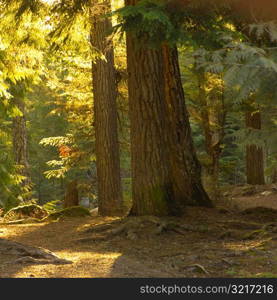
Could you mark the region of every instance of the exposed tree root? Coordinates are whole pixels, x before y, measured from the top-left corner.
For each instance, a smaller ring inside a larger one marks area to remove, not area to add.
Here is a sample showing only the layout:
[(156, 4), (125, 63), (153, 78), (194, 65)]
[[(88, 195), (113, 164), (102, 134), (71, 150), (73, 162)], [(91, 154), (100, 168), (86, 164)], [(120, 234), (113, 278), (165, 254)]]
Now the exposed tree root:
[(84, 233), (95, 233), (100, 232), (111, 229), (112, 228), (117, 224), (119, 224), (123, 221), (121, 220), (116, 220), (114, 221), (113, 221), (109, 223), (107, 223), (95, 225), (85, 230)]
[(199, 271), (204, 273), (205, 274), (209, 275), (207, 274), (211, 273), (205, 269), (204, 266), (203, 266), (199, 264), (193, 264), (186, 267), (194, 268)]
[(260, 223), (248, 222), (239, 221), (233, 220), (229, 220), (231, 221), (217, 222), (222, 226), (226, 226), (228, 228), (243, 230), (256, 230), (261, 228), (261, 224)]
[(201, 226), (197, 226), (186, 224), (182, 224), (177, 220), (172, 221), (165, 218), (160, 218), (152, 216), (145, 216), (141, 217), (128, 217), (122, 220), (117, 220), (113, 222), (106, 224), (95, 226), (88, 229), (83, 233), (89, 233), (94, 235), (88, 238), (82, 238), (77, 240), (77, 242), (84, 242), (104, 240), (108, 240), (116, 236), (120, 235), (124, 235), (127, 239), (134, 240), (138, 239), (140, 235), (158, 235), (170, 231), (183, 235), (186, 235), (186, 231), (202, 232), (206, 232), (209, 230), (205, 227)]
[(1, 222), (0, 225), (12, 225), (23, 224), (27, 224), (40, 223), (41, 221), (40, 219), (34, 218), (23, 218), (25, 219), (14, 220), (5, 222)]
[(260, 230), (256, 230), (249, 232), (242, 237), (242, 240), (253, 240), (259, 238), (259, 239), (262, 238), (269, 236), (269, 234), (266, 230), (262, 229), (258, 229)]
[(277, 223), (268, 223), (257, 229), (252, 231), (246, 234), (244, 237), (245, 240), (249, 240), (250, 239), (269, 237), (273, 235), (276, 235), (277, 231)]
[[(225, 222), (224, 225), (227, 225), (228, 229), (224, 231), (219, 235), (219, 239), (223, 239), (228, 238), (239, 240), (249, 240), (260, 239), (265, 237), (269, 237), (277, 234), (277, 223), (269, 223), (262, 225), (257, 223), (231, 222), (233, 221), (229, 222)], [(229, 228), (231, 227), (232, 229)]]
[[(109, 223), (97, 225), (88, 229), (83, 233), (88, 234), (86, 233), (92, 234), (88, 237), (78, 239), (77, 242), (106, 241), (120, 235), (126, 237), (127, 239), (135, 241), (142, 236), (147, 236), (149, 237), (162, 234), (166, 232), (174, 232), (181, 235), (186, 236), (188, 232), (193, 232), (206, 233), (210, 231), (210, 227), (203, 225), (195, 225), (183, 223), (177, 218), (162, 218), (150, 216), (144, 216), (142, 217), (130, 217), (113, 221)], [(245, 240), (258, 238), (263, 236), (267, 236), (272, 233), (277, 233), (277, 224), (273, 223), (269, 223), (262, 225), (258, 223), (238, 221), (232, 220), (221, 225), (227, 226), (228, 230), (224, 231), (219, 235), (219, 239), (223, 239), (227, 238), (239, 240)]]
[(34, 247), (29, 245), (25, 245), (12, 241), (6, 239), (0, 238), (0, 253), (18, 256), (20, 257), (8, 263), (25, 263), (48, 264), (68, 264), (72, 263), (71, 261), (57, 257), (55, 254), (48, 250), (38, 247)]

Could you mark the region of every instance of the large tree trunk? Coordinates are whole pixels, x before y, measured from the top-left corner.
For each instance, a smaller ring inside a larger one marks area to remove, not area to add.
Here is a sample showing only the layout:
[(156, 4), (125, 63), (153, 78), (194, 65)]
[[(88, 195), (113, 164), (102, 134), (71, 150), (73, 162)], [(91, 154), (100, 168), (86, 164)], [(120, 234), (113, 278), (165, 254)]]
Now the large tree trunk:
[(117, 92), (114, 63), (114, 53), (112, 40), (108, 38), (112, 28), (111, 20), (107, 17), (103, 18), (103, 13), (110, 11), (110, 2), (97, 2), (98, 10), (98, 14), (93, 14), (95, 6), (91, 8), (92, 13), (91, 44), (105, 56), (105, 60), (102, 58), (98, 58), (92, 64), (93, 89), (94, 101), (94, 118), (96, 154), (96, 158), (98, 186), (99, 214), (107, 216), (118, 215), (122, 214), (122, 194), (120, 170), (120, 161), (118, 137), (117, 126), (117, 117), (116, 100)]
[[(175, 215), (180, 214), (184, 205), (193, 204), (211, 206), (211, 203), (201, 184), (201, 169), (194, 150), (192, 140), (187, 111), (186, 111), (178, 61), (177, 48), (171, 49), (165, 46), (154, 49), (148, 46), (146, 42), (142, 43), (134, 34), (127, 32), (127, 62), (129, 78), (128, 84), (129, 90), (130, 117), (131, 129), (131, 143), (133, 206), (131, 213), (138, 215)], [(127, 0), (125, 5), (135, 5), (138, 0)]]
[[(251, 145), (247, 145), (246, 150), (246, 175), (248, 184), (256, 185), (260, 185), (265, 184), (264, 167), (264, 157), (263, 148), (253, 144)], [(259, 130), (261, 129), (261, 113), (258, 111), (248, 111), (245, 116), (246, 122), (246, 127), (249, 128)]]
[[(21, 182), (21, 186), (24, 192), (28, 192), (31, 187), (31, 181), (30, 177), (29, 168), (27, 148), (27, 134), (25, 114), (25, 105), (24, 101), (18, 98), (13, 98), (14, 103), (21, 112), (22, 114), (21, 116), (17, 116), (13, 118), (13, 144), (14, 158), (15, 162), (19, 167), (18, 173), (26, 178)], [(29, 198), (27, 195), (25, 200)]]
[(176, 200), (184, 205), (201, 205), (211, 207), (212, 204), (202, 185), (201, 178), (201, 167), (196, 155), (195, 149), (193, 143), (188, 112), (185, 103), (185, 98), (181, 79), (181, 75), (179, 66), (178, 53), (177, 47), (170, 48), (167, 44), (162, 46), (164, 73), (164, 78), (167, 127), (166, 129), (167, 133), (170, 165), (170, 175), (173, 179), (175, 196)]
[[(169, 177), (167, 143), (165, 133), (165, 108), (163, 86), (163, 72), (162, 68), (163, 62), (162, 54), (160, 50), (151, 49), (146, 46), (140, 45), (136, 37), (130, 33), (127, 33), (127, 55), (129, 100), (130, 122), (131, 148), (132, 188), (133, 205), (131, 213), (135, 215), (157, 215), (159, 216), (178, 213), (178, 208), (175, 204), (172, 183)], [(134, 1), (128, 0), (126, 4), (134, 4)]]

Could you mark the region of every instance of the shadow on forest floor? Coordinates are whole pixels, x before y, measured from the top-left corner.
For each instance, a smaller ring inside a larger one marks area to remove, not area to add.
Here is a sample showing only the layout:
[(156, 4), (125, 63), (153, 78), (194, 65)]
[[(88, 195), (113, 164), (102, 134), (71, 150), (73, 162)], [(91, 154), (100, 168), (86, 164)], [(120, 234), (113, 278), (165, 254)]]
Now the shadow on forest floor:
[(183, 230), (165, 230), (157, 234), (151, 234), (154, 225), (150, 223), (142, 223), (142, 228), (137, 233), (135, 237), (127, 237), (124, 232), (105, 237), (105, 230), (100, 234), (92, 230), (99, 226), (106, 224), (110, 228), (114, 229), (118, 227), (120, 219), (97, 217), (69, 218), (58, 222), (22, 225), (0, 225), (0, 237), (35, 246), (43, 247), (52, 251), (61, 258), (72, 260), (72, 264), (63, 265), (5, 264), (13, 258), (8, 253), (0, 254), (0, 277), (52, 277), (56, 278), (83, 277), (93, 278), (98, 277), (237, 277), (277, 277), (277, 211), (258, 208), (243, 214), (236, 210), (222, 209), (188, 208), (186, 214), (181, 218), (170, 218), (170, 221), (183, 226)]

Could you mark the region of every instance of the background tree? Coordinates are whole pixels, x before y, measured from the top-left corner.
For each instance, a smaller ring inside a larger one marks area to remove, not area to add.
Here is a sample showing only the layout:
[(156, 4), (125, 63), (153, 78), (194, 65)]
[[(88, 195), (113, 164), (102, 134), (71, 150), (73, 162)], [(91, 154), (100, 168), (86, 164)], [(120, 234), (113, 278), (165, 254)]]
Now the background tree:
[[(259, 185), (265, 184), (264, 169), (264, 153), (262, 147), (257, 146), (254, 144), (246, 146), (246, 175), (248, 184)], [(246, 128), (249, 128), (253, 130), (261, 130), (261, 114), (259, 110), (252, 110), (254, 111), (248, 110), (245, 116)]]
[(109, 1), (100, 1), (91, 6), (91, 43), (93, 48), (97, 49), (100, 55), (92, 63), (92, 71), (94, 110), (95, 143), (98, 189), (99, 213), (102, 215), (118, 215), (122, 214), (122, 192), (121, 185), (120, 162), (117, 122), (117, 112), (116, 101), (117, 95), (116, 72), (114, 64), (114, 51), (112, 37), (112, 24), (110, 18), (104, 15), (111, 11), (111, 6)]

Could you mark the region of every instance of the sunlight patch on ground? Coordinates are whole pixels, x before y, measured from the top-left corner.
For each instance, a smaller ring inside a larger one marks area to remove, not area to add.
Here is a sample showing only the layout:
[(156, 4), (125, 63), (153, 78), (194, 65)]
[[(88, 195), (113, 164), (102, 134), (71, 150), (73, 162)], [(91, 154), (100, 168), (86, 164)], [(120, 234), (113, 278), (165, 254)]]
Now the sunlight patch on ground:
[(2, 238), (6, 235), (8, 230), (5, 228), (0, 227), (0, 237), (2, 237)]
[(107, 253), (107, 254), (87, 252), (74, 252), (60, 251), (55, 253), (61, 258), (65, 258), (72, 261), (72, 264), (64, 265), (28, 265), (22, 266), (22, 268), (14, 273), (12, 277), (23, 278), (37, 277), (42, 278), (48, 277), (71, 278), (78, 278), (82, 277), (89, 278), (103, 277), (108, 277), (112, 271), (114, 263), (123, 254), (119, 253)]
[(41, 227), (42, 227), (46, 224), (19, 224), (15, 225), (5, 225), (5, 228), (4, 225), (0, 226), (0, 237), (5, 238), (3, 237), (10, 238), (15, 237), (25, 232), (26, 232), (30, 233), (38, 230), (40, 226)]

